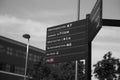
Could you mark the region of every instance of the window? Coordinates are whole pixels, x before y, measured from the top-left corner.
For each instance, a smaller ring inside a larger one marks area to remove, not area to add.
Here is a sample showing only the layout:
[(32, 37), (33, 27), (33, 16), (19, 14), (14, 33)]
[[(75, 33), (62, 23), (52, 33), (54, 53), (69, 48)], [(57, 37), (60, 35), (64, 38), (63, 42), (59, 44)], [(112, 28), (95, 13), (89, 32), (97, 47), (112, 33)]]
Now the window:
[(28, 60), (35, 62), (40, 60), (41, 57), (37, 55), (32, 54), (34, 53), (29, 53), (29, 57)]
[(25, 70), (25, 69), (21, 67), (15, 66), (15, 73), (20, 74), (24, 74)]
[(6, 64), (6, 71), (8, 71), (9, 73), (10, 69), (10, 64)]
[(4, 70), (5, 72), (5, 63), (1, 62), (0, 63), (0, 70)]
[(13, 55), (13, 48), (9, 47), (7, 47), (7, 54), (9, 55)]
[(14, 65), (10, 65), (10, 72), (15, 72), (15, 66)]
[(33, 58), (33, 54), (31, 53), (29, 53), (28, 58), (31, 62), (33, 60), (32, 56)]
[(0, 44), (0, 53), (1, 55), (4, 51), (5, 53), (5, 46), (4, 46)]
[(4, 63), (5, 62), (0, 62), (0, 70), (7, 71), (9, 72), (10, 70), (10, 66), (11, 68), (10, 64)]
[(14, 52), (15, 56), (25, 58), (26, 54), (26, 53), (21, 50), (15, 50), (15, 54)]

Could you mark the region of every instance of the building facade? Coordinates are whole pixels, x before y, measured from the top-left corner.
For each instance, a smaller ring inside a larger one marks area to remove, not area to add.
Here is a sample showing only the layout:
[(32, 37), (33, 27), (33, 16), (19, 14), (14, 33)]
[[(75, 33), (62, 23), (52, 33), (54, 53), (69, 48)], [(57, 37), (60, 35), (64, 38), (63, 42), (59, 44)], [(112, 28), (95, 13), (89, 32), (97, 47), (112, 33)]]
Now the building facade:
[[(0, 80), (23, 80), (24, 78), (25, 71), (25, 67), (26, 51), (26, 47), (27, 45), (23, 43), (7, 38), (6, 37), (0, 36)], [(39, 61), (45, 54), (44, 55), (45, 51), (44, 50), (31, 46), (29, 48), (28, 63), (27, 67), (28, 65), (27, 71), (30, 71), (32, 68), (34, 63)]]

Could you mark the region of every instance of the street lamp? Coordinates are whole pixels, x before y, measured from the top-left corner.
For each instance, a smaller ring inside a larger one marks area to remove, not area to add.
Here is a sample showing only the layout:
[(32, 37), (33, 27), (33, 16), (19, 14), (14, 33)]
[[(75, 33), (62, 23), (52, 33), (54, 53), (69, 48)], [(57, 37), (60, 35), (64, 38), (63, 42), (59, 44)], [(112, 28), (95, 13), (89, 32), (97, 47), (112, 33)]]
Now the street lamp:
[(29, 45), (30, 35), (29, 34), (25, 34), (22, 36), (26, 39), (28, 39), (27, 47), (26, 51), (26, 55), (25, 64), (25, 69), (24, 80), (26, 80), (27, 68), (28, 57)]

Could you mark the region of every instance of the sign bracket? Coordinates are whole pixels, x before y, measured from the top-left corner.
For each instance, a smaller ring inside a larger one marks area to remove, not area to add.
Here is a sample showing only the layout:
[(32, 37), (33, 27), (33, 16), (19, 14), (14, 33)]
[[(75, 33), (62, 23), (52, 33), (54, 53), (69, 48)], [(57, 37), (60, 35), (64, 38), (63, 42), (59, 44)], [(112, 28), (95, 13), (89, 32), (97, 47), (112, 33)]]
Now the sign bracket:
[(112, 26), (116, 27), (120, 27), (120, 20), (112, 19), (102, 19), (102, 25), (105, 26), (111, 26), (114, 27)]

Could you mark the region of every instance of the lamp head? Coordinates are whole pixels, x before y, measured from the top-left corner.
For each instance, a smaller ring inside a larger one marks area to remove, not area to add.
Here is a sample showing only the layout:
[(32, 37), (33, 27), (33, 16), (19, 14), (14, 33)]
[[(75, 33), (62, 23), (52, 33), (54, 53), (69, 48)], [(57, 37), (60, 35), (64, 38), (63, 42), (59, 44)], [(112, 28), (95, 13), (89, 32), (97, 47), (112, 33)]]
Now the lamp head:
[(30, 39), (30, 35), (28, 34), (24, 34), (23, 37), (29, 40)]

